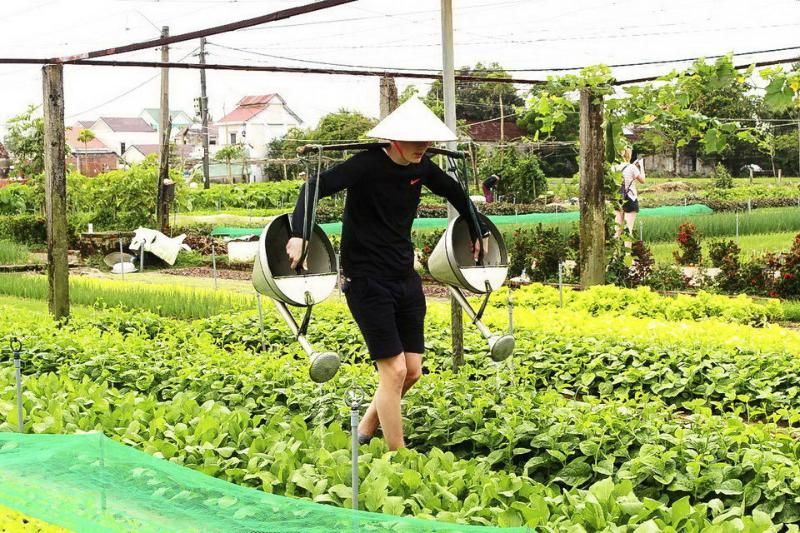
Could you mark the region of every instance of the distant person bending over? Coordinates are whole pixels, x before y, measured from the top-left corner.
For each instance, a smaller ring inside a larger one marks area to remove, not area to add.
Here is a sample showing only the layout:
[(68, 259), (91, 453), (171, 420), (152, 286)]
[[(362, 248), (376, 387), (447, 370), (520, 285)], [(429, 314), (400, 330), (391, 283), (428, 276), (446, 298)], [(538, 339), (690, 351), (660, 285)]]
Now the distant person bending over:
[(482, 182), (482, 188), (486, 203), (494, 203), (494, 195), (492, 189), (495, 188), (500, 179), (500, 176), (493, 174)]
[[(636, 183), (645, 183), (645, 174), (643, 160), (639, 159), (631, 164), (632, 151), (629, 147), (624, 149), (623, 154), (623, 162), (620, 167), (622, 175), (622, 181), (620, 186), (621, 202), (615, 214), (615, 237), (618, 238), (622, 235), (623, 229), (623, 223), (627, 230), (628, 236), (632, 238), (634, 230), (636, 217), (639, 211), (638, 193)], [(629, 248), (633, 245), (630, 240), (625, 240), (625, 246)]]
[[(433, 141), (456, 140), (456, 135), (418, 99), (412, 98), (397, 109), (367, 134), (372, 137), (391, 140), (389, 147), (371, 149), (361, 152), (319, 176), (311, 175), (301, 189), (292, 218), (292, 237), (285, 248), (294, 269), (300, 261), (303, 242), (301, 237), (304, 221), (310, 217), (303, 200), (305, 187), (315, 188), (318, 178), (320, 197), (347, 189), (341, 240), (341, 263), (345, 278), (342, 288), (350, 310), (364, 338), (371, 358), (377, 368), (379, 382), (375, 395), (358, 428), (359, 439), (363, 444), (371, 439), (380, 424), (389, 450), (405, 447), (400, 399), (421, 377), (426, 302), (419, 276), (414, 269), (414, 249), (411, 239), (411, 230), (423, 186), (448, 200), (463, 217), (470, 213), (470, 200), (459, 184), (424, 154)], [(471, 225), (473, 255), (478, 259), (481, 236), (484, 248), (489, 245), (487, 228), (482, 227), (480, 236)]]

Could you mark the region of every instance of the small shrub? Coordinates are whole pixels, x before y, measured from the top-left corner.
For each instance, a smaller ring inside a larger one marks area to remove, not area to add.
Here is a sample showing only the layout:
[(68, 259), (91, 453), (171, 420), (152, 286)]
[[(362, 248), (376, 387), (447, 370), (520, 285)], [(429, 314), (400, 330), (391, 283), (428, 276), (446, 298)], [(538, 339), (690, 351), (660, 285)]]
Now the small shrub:
[(738, 257), (741, 251), (740, 247), (732, 240), (724, 241), (720, 240), (716, 241), (712, 241), (709, 246), (709, 255), (713, 267), (721, 267), (726, 257), (733, 256), (738, 259)]
[(444, 230), (434, 230), (413, 235), (412, 237), (417, 247), (418, 251), (417, 258), (426, 273), (430, 273), (428, 266), (429, 259), (432, 252), (444, 233)]
[(657, 290), (668, 291), (683, 290), (687, 288), (687, 281), (680, 268), (673, 265), (656, 265), (653, 269), (647, 279), (647, 285)]
[(40, 245), (46, 243), (46, 220), (39, 215), (29, 214), (0, 216), (0, 235), (7, 239), (16, 243), (28, 245)]
[(699, 265), (702, 259), (702, 254), (700, 242), (700, 236), (696, 229), (695, 225), (691, 223), (682, 223), (679, 228), (677, 237), (677, 241), (679, 245), (679, 250), (672, 253), (678, 265)]
[(511, 256), (509, 268), (509, 273), (512, 277), (520, 275), (527, 267), (530, 271), (530, 276), (533, 281), (544, 281), (558, 275), (558, 264), (570, 257), (569, 238), (565, 236), (556, 228), (546, 228), (539, 224), (533, 229), (519, 229), (514, 232), (510, 252)]
[(719, 189), (730, 189), (734, 187), (733, 179), (730, 173), (722, 163), (718, 163), (715, 168), (712, 180), (713, 187)]
[(721, 269), (715, 280), (716, 286), (722, 291), (728, 293), (735, 293), (745, 290), (742, 277), (741, 266), (737, 252), (724, 255), (717, 266)]
[(633, 263), (628, 273), (628, 280), (631, 286), (636, 286), (643, 285), (654, 269), (655, 261), (650, 250), (643, 241), (636, 241), (632, 243), (631, 253), (633, 257)]
[(800, 234), (796, 234), (792, 247), (788, 253), (781, 256), (780, 274), (776, 284), (776, 291), (781, 298), (797, 298), (800, 294)]

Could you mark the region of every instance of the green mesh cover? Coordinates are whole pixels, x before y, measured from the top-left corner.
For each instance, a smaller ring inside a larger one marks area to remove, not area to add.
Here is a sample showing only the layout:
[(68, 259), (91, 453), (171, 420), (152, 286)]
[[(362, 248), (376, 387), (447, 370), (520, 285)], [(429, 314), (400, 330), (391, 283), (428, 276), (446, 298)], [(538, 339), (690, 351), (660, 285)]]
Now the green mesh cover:
[(259, 490), (236, 485), (149, 455), (111, 440), (99, 433), (72, 435), (25, 435), (14, 433), (0, 433), (0, 505), (55, 525), (81, 532), (120, 531), (155, 532), (327, 532), (345, 531), (374, 532), (439, 532), (532, 531), (524, 528), (502, 529), (452, 524), (349, 510), (265, 493)]
[[(504, 225), (531, 225), (575, 221), (579, 221), (579, 212), (574, 211), (563, 213), (537, 213), (517, 215), (494, 215), (489, 217), (492, 222), (499, 226)], [(669, 206), (654, 208), (644, 208), (640, 210), (639, 217), (678, 217), (713, 214), (713, 210), (702, 204), (693, 204), (685, 206)], [(237, 237), (249, 235), (260, 235), (261, 230), (256, 228), (243, 228), (219, 227), (212, 231), (211, 236), (224, 236)], [(420, 231), (439, 229), (444, 229), (448, 222), (446, 218), (416, 218), (413, 224), (413, 229)], [(341, 234), (341, 222), (320, 224), (321, 228), (329, 235), (336, 235)]]

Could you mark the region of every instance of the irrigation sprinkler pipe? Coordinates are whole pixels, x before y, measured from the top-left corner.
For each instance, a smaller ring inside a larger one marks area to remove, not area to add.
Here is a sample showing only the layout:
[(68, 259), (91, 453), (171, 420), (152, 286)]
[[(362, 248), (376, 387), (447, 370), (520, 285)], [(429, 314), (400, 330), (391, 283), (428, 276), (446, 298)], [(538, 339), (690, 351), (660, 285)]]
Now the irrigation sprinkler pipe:
[(20, 358), (20, 353), (22, 349), (22, 344), (17, 337), (12, 337), (10, 344), (11, 349), (13, 353), (14, 361), (16, 388), (17, 411), (18, 427), (18, 433), (24, 433), (24, 417), (22, 405), (22, 387), (21, 366), (22, 362)]
[(262, 352), (266, 352), (265, 340), (264, 324), (262, 306), (261, 297), (261, 293), (256, 293), (257, 300), (257, 304), (259, 319), (260, 333), (261, 339), (260, 337)]
[(512, 288), (510, 285), (508, 288), (508, 313), (509, 327), (508, 334), (512, 336), (514, 331), (513, 310)]
[(345, 402), (350, 408), (351, 434), (351, 474), (352, 496), (352, 510), (357, 511), (359, 508), (359, 472), (358, 468), (359, 454), (359, 445), (358, 428), (360, 421), (360, 409), (364, 399), (364, 391), (354, 384), (345, 393)]
[(211, 244), (212, 258), (212, 269), (214, 285), (214, 289), (217, 290), (218, 286), (217, 275), (216, 258), (215, 253), (215, 247), (213, 243)]
[(120, 270), (122, 277), (123, 282), (125, 278), (125, 267), (124, 263), (125, 263), (124, 259), (123, 246), (122, 238), (120, 236), (119, 240), (120, 262)]

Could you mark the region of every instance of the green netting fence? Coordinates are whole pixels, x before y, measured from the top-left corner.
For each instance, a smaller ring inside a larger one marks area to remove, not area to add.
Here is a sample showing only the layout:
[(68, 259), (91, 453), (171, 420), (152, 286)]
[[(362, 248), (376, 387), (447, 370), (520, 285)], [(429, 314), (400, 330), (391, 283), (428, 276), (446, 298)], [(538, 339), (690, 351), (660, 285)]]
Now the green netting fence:
[[(530, 225), (579, 221), (579, 212), (573, 211), (564, 213), (537, 213), (514, 215), (493, 215), (488, 218), (498, 226), (509, 225)], [(685, 206), (670, 206), (641, 209), (639, 216), (644, 218), (655, 217), (684, 217), (713, 214), (713, 210), (702, 204), (692, 204)], [(254, 235), (260, 235), (262, 229), (254, 228), (217, 227), (212, 231), (211, 236), (219, 236), (238, 237)], [(416, 218), (413, 224), (413, 229), (419, 231), (443, 229), (447, 226), (447, 218)], [(341, 235), (341, 222), (332, 223), (320, 224), (321, 228), (329, 235)]]
[(266, 493), (256, 489), (236, 485), (147, 454), (114, 441), (99, 433), (68, 435), (29, 435), (14, 433), (0, 433), (0, 505), (55, 525), (79, 532), (135, 531), (140, 532), (325, 532), (486, 532), (493, 531), (514, 532), (533, 531), (525, 528), (505, 529), (461, 525), (350, 510)]

